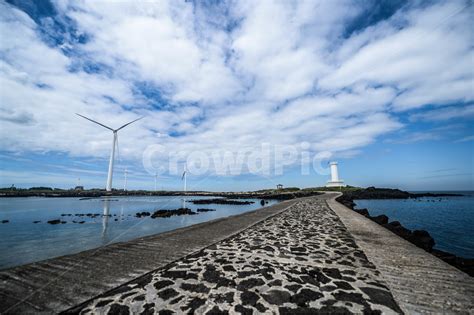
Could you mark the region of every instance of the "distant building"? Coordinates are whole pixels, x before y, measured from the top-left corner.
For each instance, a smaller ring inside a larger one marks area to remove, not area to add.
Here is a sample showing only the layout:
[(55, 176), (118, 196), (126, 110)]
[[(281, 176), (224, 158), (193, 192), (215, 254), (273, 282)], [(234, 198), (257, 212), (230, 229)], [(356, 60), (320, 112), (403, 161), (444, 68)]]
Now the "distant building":
[(83, 191), (84, 189), (84, 187), (82, 186), (76, 186), (74, 189), (74, 190), (79, 191)]
[(336, 162), (330, 162), (331, 180), (327, 182), (326, 187), (344, 187), (344, 181), (339, 179), (338, 174), (338, 163)]
[(277, 189), (283, 189), (283, 185), (282, 184), (278, 184), (277, 187)]

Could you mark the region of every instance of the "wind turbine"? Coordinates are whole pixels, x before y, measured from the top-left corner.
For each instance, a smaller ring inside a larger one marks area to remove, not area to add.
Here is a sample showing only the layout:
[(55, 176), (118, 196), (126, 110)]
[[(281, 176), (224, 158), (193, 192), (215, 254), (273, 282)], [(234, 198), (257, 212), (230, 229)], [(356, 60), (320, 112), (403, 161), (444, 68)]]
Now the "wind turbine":
[(182, 175), (182, 180), (184, 180), (184, 185), (183, 190), (186, 195), (187, 187), (187, 181), (186, 183), (187, 177), (186, 179), (187, 175), (187, 166), (185, 163), (184, 171)]
[(106, 191), (111, 191), (112, 189), (112, 184), (113, 170), (115, 154), (115, 147), (117, 146), (118, 136), (118, 134), (117, 136), (118, 131), (131, 124), (143, 118), (144, 117), (141, 117), (130, 122), (125, 124), (117, 129), (114, 129), (107, 126), (94, 120), (84, 116), (77, 113), (75, 114), (94, 123), (95, 123), (103, 127), (112, 131), (113, 133), (113, 142), (110, 159), (109, 162), (108, 174), (106, 187)]
[(157, 189), (157, 179), (158, 175), (156, 171), (155, 173), (154, 182), (154, 190), (156, 193)]

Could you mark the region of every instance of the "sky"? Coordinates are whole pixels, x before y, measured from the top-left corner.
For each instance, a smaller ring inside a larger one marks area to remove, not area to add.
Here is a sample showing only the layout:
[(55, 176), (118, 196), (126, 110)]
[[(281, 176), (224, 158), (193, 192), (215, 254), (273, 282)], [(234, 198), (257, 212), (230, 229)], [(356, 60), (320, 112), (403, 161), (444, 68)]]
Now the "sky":
[(338, 160), (340, 176), (348, 185), (388, 187), (410, 190), (474, 190), (474, 47), (472, 1), (351, 1), (347, 0), (329, 1), (138, 1), (0, 0), (0, 187), (48, 186), (68, 189), (79, 184), (88, 188), (105, 186), (113, 133), (76, 115), (80, 113), (115, 129), (134, 119), (143, 118), (118, 132), (118, 142), (113, 187), (123, 188), (126, 169), (128, 189), (154, 189), (156, 179), (157, 189), (180, 190), (182, 186), (181, 173), (188, 168), (188, 190), (239, 191), (272, 188), (276, 185), (304, 187), (323, 186), (329, 178), (327, 161)]

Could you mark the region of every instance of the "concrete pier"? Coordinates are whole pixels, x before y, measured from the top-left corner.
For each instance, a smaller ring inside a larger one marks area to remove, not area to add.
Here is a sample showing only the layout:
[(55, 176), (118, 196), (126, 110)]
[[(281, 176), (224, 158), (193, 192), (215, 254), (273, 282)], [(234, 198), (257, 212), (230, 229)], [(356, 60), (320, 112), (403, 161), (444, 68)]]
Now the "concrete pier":
[(334, 197), (328, 199), (328, 204), (339, 217), (369, 259), (379, 270), (399, 305), (405, 313), (410, 314), (424, 313), (433, 314), (457, 314), (461, 313), (474, 314), (474, 281), (472, 277), (419, 248), (365, 217), (340, 204), (334, 200), (340, 193), (330, 193)]
[(474, 282), (470, 277), (333, 200), (337, 194), (328, 193), (321, 196), (291, 200), (258, 210), (124, 243), (114, 244), (94, 250), (0, 271), (0, 313), (15, 313), (100, 312), (114, 311), (149, 312), (168, 309), (174, 311), (204, 313), (211, 311), (293, 313), (299, 311), (341, 311), (350, 312), (379, 311), (383, 313), (473, 313)]

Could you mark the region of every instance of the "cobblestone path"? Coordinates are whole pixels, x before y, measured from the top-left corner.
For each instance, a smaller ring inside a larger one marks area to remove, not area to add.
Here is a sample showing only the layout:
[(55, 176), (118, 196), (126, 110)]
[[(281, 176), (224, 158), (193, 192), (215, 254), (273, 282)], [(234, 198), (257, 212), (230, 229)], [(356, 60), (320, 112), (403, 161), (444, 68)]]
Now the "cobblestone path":
[(369, 262), (337, 216), (322, 199), (313, 198), (300, 201), (286, 211), (257, 224), (236, 235), (135, 280), (68, 311), (72, 313), (119, 314), (180, 314), (185, 313), (208, 314), (239, 314), (278, 313), (283, 314), (352, 313), (388, 314), (402, 313), (373, 264)]

